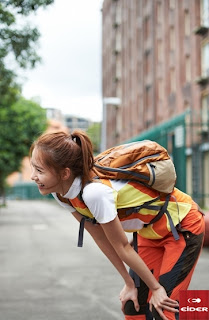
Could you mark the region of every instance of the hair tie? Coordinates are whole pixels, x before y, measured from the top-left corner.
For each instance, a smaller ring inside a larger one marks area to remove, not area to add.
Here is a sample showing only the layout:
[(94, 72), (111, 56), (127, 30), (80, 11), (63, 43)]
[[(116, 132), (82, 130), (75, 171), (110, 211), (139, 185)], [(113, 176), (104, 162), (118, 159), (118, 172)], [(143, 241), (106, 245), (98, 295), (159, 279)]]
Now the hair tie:
[(75, 137), (72, 133), (71, 136), (72, 140), (76, 143), (76, 135)]

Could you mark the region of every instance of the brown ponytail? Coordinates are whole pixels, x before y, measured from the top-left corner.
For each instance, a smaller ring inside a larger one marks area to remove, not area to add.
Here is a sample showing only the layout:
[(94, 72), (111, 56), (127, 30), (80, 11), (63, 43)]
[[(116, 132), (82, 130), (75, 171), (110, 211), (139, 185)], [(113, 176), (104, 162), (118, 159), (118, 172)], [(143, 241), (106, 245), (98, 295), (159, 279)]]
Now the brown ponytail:
[(71, 135), (73, 140), (79, 145), (82, 151), (82, 156), (83, 174), (82, 173), (83, 181), (82, 179), (84, 185), (87, 181), (91, 181), (91, 177), (90, 172), (93, 167), (94, 163), (93, 150), (92, 144), (89, 138), (84, 132), (79, 130), (75, 130)]
[(91, 176), (90, 172), (93, 167), (94, 161), (92, 144), (89, 138), (86, 133), (80, 130), (76, 130), (71, 134), (67, 134), (63, 132), (51, 133), (41, 135), (33, 144), (30, 150), (30, 155), (34, 148), (38, 148), (41, 153), (41, 159), (44, 164), (50, 168), (52, 168), (58, 173), (64, 168), (70, 168), (72, 172), (75, 177), (81, 176), (83, 186), (86, 182), (91, 181)]

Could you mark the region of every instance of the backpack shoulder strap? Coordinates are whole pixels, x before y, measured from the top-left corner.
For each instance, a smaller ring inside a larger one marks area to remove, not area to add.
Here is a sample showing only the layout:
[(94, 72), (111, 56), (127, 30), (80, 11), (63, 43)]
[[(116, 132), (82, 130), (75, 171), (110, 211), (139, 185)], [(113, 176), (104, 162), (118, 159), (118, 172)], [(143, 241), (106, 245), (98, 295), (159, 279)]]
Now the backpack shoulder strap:
[(158, 221), (162, 217), (164, 213), (167, 215), (170, 225), (172, 233), (175, 239), (175, 240), (179, 240), (179, 235), (173, 223), (173, 221), (168, 210), (167, 211), (168, 204), (171, 196), (169, 193), (166, 197), (166, 199), (163, 205), (158, 213), (149, 223), (144, 225), (145, 228), (149, 225), (154, 223)]
[(95, 218), (93, 218), (93, 219), (86, 216), (82, 216), (80, 223), (79, 229), (78, 240), (77, 247), (83, 247), (83, 243), (84, 233), (85, 222), (88, 221), (94, 224), (98, 223), (97, 222)]

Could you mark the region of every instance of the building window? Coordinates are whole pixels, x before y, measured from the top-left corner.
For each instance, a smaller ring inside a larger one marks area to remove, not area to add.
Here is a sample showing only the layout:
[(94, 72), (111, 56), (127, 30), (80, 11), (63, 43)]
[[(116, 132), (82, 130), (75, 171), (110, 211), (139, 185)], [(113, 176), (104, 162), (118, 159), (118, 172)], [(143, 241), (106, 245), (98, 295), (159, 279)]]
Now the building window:
[(175, 0), (169, 0), (169, 5), (170, 9), (175, 9)]
[(121, 18), (122, 14), (121, 10), (121, 6), (117, 6), (116, 9), (116, 16), (115, 23), (116, 25), (114, 26), (119, 26), (121, 23)]
[(145, 95), (146, 101), (146, 107), (147, 113), (149, 109), (150, 111), (151, 103), (151, 86), (147, 86), (146, 89), (145, 94), (146, 92), (146, 97)]
[(190, 27), (190, 14), (188, 10), (187, 9), (184, 13), (184, 28), (185, 36), (189, 36), (191, 32)]
[(202, 108), (201, 112), (202, 120), (202, 131), (204, 132), (208, 132), (209, 128), (209, 95), (206, 95), (202, 97)]
[(209, 0), (202, 0), (201, 3), (201, 24), (206, 27), (209, 27)]
[(202, 52), (200, 53), (202, 53), (201, 60), (202, 58), (201, 62), (202, 72), (201, 72), (203, 77), (209, 77), (209, 42), (205, 42), (207, 43), (203, 44), (202, 48)]
[(145, 57), (145, 73), (146, 77), (149, 77), (151, 72), (151, 55), (150, 51), (148, 52), (146, 52)]
[(157, 58), (158, 62), (162, 62), (163, 60), (163, 45), (162, 40), (158, 40), (157, 45)]
[(162, 23), (163, 21), (163, 13), (162, 8), (163, 10), (162, 6), (162, 2), (158, 2), (157, 5), (157, 21), (158, 23)]
[(121, 60), (121, 56), (117, 56), (116, 59), (116, 64), (115, 62), (116, 66), (116, 77), (119, 81), (121, 79), (122, 69)]
[(186, 56), (185, 67), (185, 78), (186, 82), (190, 82), (191, 80), (191, 61), (190, 56)]
[(158, 91), (158, 100), (161, 101), (163, 100), (163, 83), (162, 79), (158, 79), (157, 83)]
[(176, 73), (174, 68), (173, 67), (170, 71), (170, 89), (171, 93), (175, 93), (176, 91)]
[(145, 40), (147, 40), (149, 38), (150, 34), (150, 27), (151, 29), (150, 22), (151, 24), (150, 19), (151, 18), (147, 17), (146, 18), (144, 22), (145, 30)]
[(116, 34), (115, 41), (115, 53), (117, 54), (121, 52), (121, 32), (117, 32)]
[(175, 48), (175, 31), (173, 25), (170, 29), (170, 35), (169, 33), (170, 43), (170, 50), (174, 50)]

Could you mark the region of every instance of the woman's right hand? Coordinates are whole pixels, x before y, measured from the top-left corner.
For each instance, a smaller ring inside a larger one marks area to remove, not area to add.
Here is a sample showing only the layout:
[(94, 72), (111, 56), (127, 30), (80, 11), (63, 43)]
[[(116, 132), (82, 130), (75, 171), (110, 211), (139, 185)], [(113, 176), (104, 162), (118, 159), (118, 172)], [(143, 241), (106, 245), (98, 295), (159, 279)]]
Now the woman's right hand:
[(164, 315), (163, 310), (167, 310), (167, 311), (175, 313), (179, 312), (177, 308), (178, 308), (179, 305), (177, 301), (172, 299), (168, 297), (164, 287), (160, 286), (158, 288), (152, 291), (152, 295), (150, 301), (149, 300), (150, 309), (151, 313), (153, 305), (154, 307), (159, 314), (163, 320), (167, 320), (167, 317)]
[(134, 304), (136, 311), (139, 311), (140, 305), (139, 307), (138, 298), (138, 291), (134, 284), (131, 286), (125, 285), (123, 289), (121, 290), (120, 295), (119, 297), (122, 305), (121, 304), (121, 309), (123, 312), (124, 314), (124, 308), (127, 301), (132, 300)]

